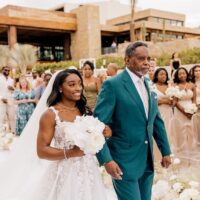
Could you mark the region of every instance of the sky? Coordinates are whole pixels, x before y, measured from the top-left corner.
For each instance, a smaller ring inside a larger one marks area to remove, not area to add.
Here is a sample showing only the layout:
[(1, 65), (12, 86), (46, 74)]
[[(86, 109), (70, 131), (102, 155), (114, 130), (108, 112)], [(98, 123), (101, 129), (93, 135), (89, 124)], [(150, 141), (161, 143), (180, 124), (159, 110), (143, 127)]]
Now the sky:
[[(181, 13), (186, 15), (186, 26), (191, 27), (200, 27), (200, 0), (137, 0), (137, 7), (142, 8), (140, 9), (152, 8), (169, 11)], [(101, 1), (99, 0), (0, 0), (0, 7), (2, 7), (8, 4), (30, 7), (45, 9), (51, 8), (62, 3), (85, 3), (90, 2)], [(129, 0), (117, 0), (123, 3), (127, 4), (131, 1)], [(100, 0), (102, 1), (108, 1), (110, 0)]]

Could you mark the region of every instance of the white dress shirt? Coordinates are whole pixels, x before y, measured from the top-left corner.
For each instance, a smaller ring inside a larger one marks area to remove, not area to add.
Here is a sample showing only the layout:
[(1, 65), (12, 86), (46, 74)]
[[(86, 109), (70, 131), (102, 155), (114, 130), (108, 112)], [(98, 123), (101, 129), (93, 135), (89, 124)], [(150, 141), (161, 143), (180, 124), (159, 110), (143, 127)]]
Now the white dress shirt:
[(126, 67), (126, 69), (132, 80), (134, 85), (135, 85), (136, 88), (143, 103), (143, 104), (145, 111), (146, 116), (148, 119), (148, 106), (149, 108), (148, 101), (148, 96), (146, 88), (144, 82), (144, 77), (139, 78), (139, 77), (132, 72)]

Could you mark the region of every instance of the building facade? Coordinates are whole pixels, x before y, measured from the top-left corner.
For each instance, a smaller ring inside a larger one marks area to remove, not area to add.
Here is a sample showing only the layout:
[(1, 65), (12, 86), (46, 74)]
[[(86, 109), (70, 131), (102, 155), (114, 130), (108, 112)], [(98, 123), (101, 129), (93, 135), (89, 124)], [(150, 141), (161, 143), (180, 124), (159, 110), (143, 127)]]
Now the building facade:
[[(14, 6), (7, 6), (0, 9), (0, 45), (8, 45), (11, 49), (15, 43), (28, 43), (37, 46), (39, 58), (42, 61), (56, 61), (73, 59), (74, 60), (78, 60), (82, 58), (96, 58), (103, 54), (113, 52), (113, 43), (118, 44), (123, 43), (130, 40), (130, 28), (131, 14), (123, 14), (130, 11), (128, 5), (121, 7), (123, 11), (112, 14), (112, 10), (120, 9), (120, 3), (116, 1), (111, 1), (106, 4), (96, 3), (96, 5), (91, 4), (81, 5), (72, 5), (64, 4), (50, 10), (45, 10), (22, 7)], [(160, 41), (167, 41), (177, 39), (182, 39), (192, 37), (200, 37), (200, 28), (189, 28), (185, 27), (185, 15), (153, 9), (147, 9), (145, 10), (137, 10), (135, 14), (134, 32), (137, 40), (151, 41), (155, 42)], [(123, 15), (116, 17), (116, 13)]]

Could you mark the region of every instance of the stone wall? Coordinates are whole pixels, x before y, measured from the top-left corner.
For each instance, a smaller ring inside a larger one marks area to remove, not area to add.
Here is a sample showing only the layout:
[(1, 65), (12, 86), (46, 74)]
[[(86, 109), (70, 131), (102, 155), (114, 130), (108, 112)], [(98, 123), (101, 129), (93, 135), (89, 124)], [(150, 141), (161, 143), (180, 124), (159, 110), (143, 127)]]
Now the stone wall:
[(99, 8), (98, 6), (90, 5), (86, 5), (76, 8), (71, 12), (76, 13), (77, 17), (77, 31), (71, 34), (71, 49), (72, 59), (74, 60), (78, 60), (82, 58), (98, 58), (101, 54), (101, 32), (100, 27), (99, 12)]

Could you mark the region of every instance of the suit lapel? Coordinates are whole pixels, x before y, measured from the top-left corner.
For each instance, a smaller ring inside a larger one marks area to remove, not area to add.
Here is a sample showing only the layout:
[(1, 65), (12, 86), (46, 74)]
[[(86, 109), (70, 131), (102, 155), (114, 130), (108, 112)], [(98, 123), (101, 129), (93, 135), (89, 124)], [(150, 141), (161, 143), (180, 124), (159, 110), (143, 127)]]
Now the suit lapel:
[(146, 119), (146, 117), (145, 110), (143, 104), (143, 103), (137, 90), (131, 78), (126, 70), (125, 69), (123, 73), (122, 71), (123, 75), (123, 81), (125, 89), (126, 89), (132, 98), (133, 100), (134, 98), (134, 100), (138, 106), (138, 107), (143, 114)]
[(148, 113), (148, 120), (151, 115), (151, 106), (152, 108), (151, 103), (152, 103), (151, 96), (151, 92), (149, 88), (148, 80), (145, 78), (144, 79), (145, 87), (146, 87), (148, 95), (148, 102), (149, 106)]

